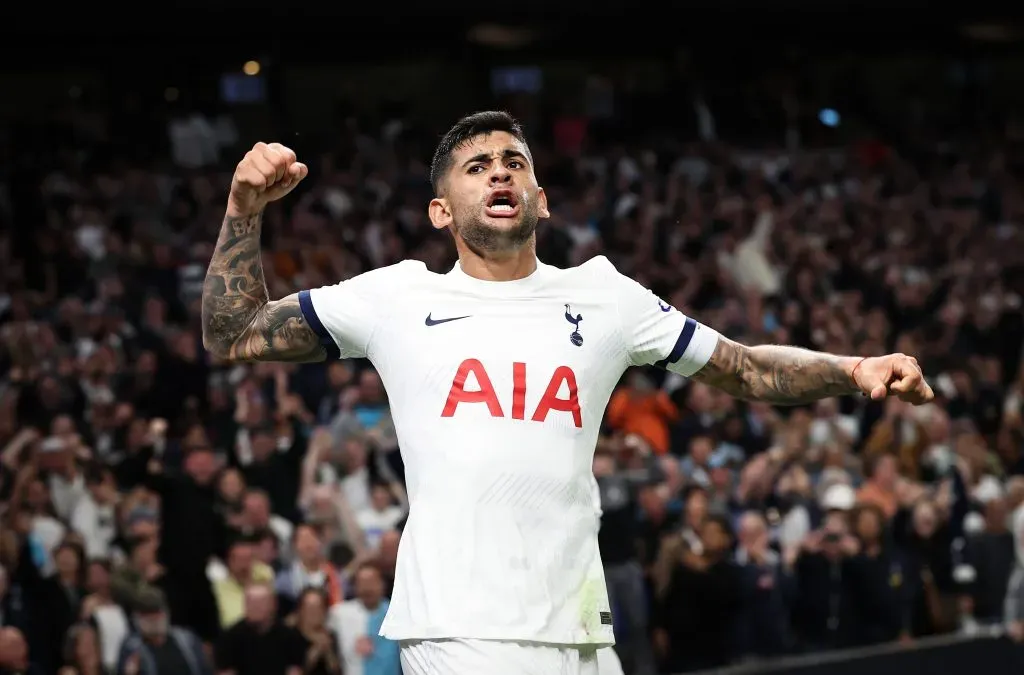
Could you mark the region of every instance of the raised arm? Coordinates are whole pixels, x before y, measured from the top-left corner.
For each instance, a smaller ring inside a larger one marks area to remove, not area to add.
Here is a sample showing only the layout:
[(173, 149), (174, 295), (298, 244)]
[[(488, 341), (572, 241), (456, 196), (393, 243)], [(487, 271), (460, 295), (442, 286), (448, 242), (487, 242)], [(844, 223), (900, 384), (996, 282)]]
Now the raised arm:
[(902, 354), (865, 358), (840, 356), (793, 347), (768, 345), (748, 347), (720, 336), (710, 360), (693, 378), (722, 390), (740, 399), (762, 401), (778, 405), (799, 405), (830, 397), (863, 393), (877, 400), (891, 394), (916, 405), (931, 401), (935, 395), (925, 380), (916, 359)]
[(280, 145), (259, 143), (240, 161), (234, 175), (226, 214), (212, 259), (205, 278), (202, 299), (203, 346), (215, 355), (233, 361), (267, 361), (312, 362), (326, 360), (326, 351), (317, 334), (306, 322), (296, 294), (272, 302), (269, 297), (261, 262), (260, 235), (265, 205), (288, 194), (307, 174), (306, 166), (297, 162), (294, 152)]

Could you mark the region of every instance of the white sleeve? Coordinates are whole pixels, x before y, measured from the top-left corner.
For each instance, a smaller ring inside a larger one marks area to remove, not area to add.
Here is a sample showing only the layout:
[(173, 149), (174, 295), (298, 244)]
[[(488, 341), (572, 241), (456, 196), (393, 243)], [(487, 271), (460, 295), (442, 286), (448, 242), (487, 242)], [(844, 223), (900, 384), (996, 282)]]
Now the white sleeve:
[(306, 321), (320, 337), (330, 359), (367, 357), (374, 331), (384, 316), (382, 308), (388, 306), (386, 300), (391, 289), (400, 287), (401, 279), (409, 269), (407, 261), (361, 274), (335, 285), (302, 291), (298, 295), (301, 310)]
[(634, 366), (653, 365), (687, 377), (697, 372), (708, 362), (718, 342), (719, 333), (683, 314), (660, 299), (652, 292), (635, 281), (619, 273), (609, 261), (602, 260), (603, 273), (607, 274), (616, 294), (620, 325), (629, 362)]

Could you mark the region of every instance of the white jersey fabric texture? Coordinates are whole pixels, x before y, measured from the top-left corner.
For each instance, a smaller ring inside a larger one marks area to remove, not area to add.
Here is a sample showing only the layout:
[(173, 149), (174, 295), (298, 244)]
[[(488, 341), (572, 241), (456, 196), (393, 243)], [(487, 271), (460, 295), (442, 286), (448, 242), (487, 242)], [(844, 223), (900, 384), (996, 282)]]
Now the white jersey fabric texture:
[(399, 548), (394, 592), (381, 634), (395, 640), (473, 639), (598, 646), (613, 644), (612, 620), (597, 541), (600, 513), (592, 470), (593, 455), (607, 401), (626, 368), (654, 364), (688, 377), (705, 365), (717, 344), (718, 334), (664, 303), (650, 291), (617, 271), (605, 257), (597, 257), (577, 267), (563, 270), (539, 262), (533, 274), (517, 281), (487, 282), (466, 275), (458, 265), (447, 274), (432, 273), (421, 262), (409, 261), (374, 270), (334, 285), (299, 293), (303, 315), (333, 357), (370, 359), (385, 384), (405, 467), (410, 510)]
[(494, 675), (624, 675), (621, 664), (612, 647), (542, 645), (533, 643), (454, 639), (447, 640), (402, 642), (401, 661), (404, 675), (475, 675), (481, 673)]

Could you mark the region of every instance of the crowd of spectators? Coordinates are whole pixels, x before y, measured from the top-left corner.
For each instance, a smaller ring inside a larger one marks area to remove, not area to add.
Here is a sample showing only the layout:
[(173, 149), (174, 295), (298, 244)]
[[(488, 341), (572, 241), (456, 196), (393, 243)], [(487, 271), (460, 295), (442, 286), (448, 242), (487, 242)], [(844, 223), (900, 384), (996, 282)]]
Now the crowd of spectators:
[[(1013, 540), (1024, 528), (1024, 382), (1021, 298), (1024, 291), (1024, 177), (1014, 145), (917, 148), (912, 154), (872, 142), (828, 152), (743, 151), (723, 145), (665, 139), (637, 147), (584, 143), (574, 152), (534, 144), (538, 173), (554, 208), (539, 233), (539, 256), (557, 267), (574, 265), (600, 253), (680, 309), (737, 340), (788, 344), (865, 357), (895, 351), (916, 355), (938, 394), (936, 403), (920, 408), (851, 398), (785, 410), (737, 401), (697, 383), (647, 369), (629, 372), (610, 403), (594, 462), (604, 512), (600, 536), (621, 659), (629, 673), (682, 672), (753, 659), (903, 640), (997, 624), (1024, 638), (1024, 549)], [(9, 179), (0, 188), (0, 358), (3, 376), (0, 386), (0, 672), (46, 675), (205, 675), (212, 672), (398, 675), (397, 646), (379, 637), (407, 506), (402, 463), (384, 389), (369, 363), (225, 366), (203, 351), (198, 326), (202, 280), (221, 219), (231, 166), (241, 154), (227, 135), (178, 133), (171, 159), (133, 165), (110, 152), (99, 120), (91, 119), (88, 135), (79, 127), (31, 185)], [(427, 221), (427, 156), (393, 123), (379, 127), (351, 123), (312, 158), (309, 185), (266, 214), (264, 268), (271, 297), (330, 283), (410, 256), (444, 272), (455, 260), (449, 243)]]

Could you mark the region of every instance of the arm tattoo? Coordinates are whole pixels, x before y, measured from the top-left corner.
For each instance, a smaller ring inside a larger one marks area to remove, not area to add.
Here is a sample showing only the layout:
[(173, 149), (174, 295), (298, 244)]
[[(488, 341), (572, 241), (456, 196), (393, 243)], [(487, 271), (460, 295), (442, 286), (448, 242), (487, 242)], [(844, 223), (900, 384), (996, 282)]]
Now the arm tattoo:
[(739, 399), (763, 401), (777, 405), (799, 405), (830, 397), (853, 394), (859, 392), (850, 375), (850, 369), (859, 360), (792, 347), (767, 345), (748, 347), (721, 337), (709, 362), (692, 378), (723, 390)]
[(205, 278), (202, 299), (202, 322), (204, 347), (216, 355), (233, 361), (270, 361), (309, 362), (326, 360), (326, 352), (317, 335), (305, 321), (296, 294), (277, 301), (270, 301), (262, 268), (259, 238), (262, 220), (262, 213), (240, 218), (226, 216)]

